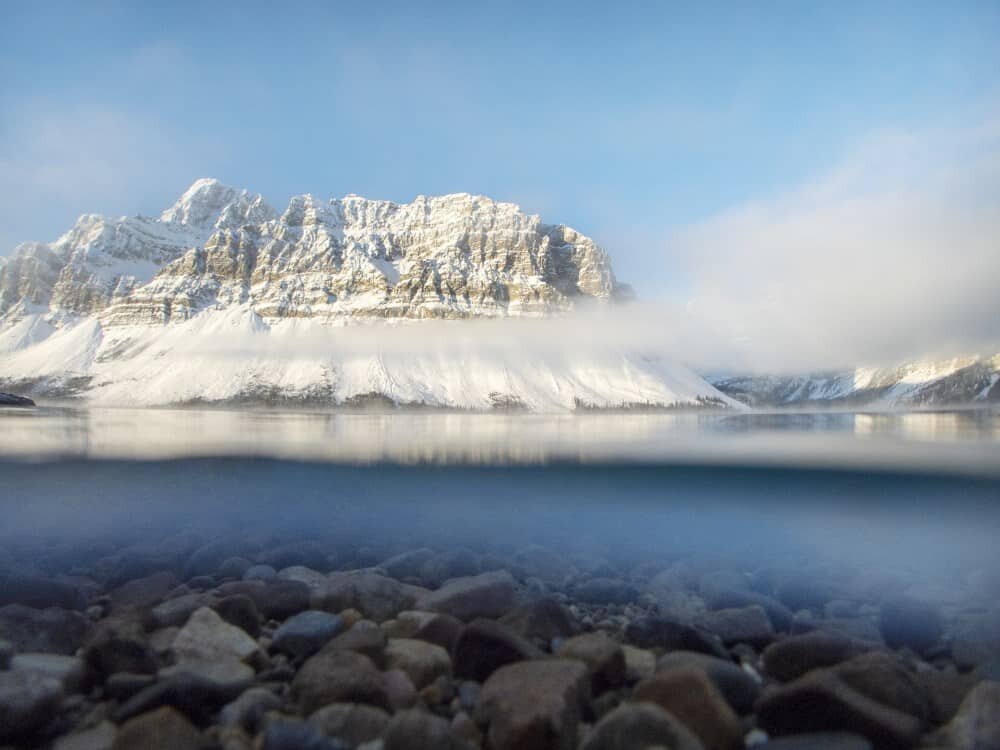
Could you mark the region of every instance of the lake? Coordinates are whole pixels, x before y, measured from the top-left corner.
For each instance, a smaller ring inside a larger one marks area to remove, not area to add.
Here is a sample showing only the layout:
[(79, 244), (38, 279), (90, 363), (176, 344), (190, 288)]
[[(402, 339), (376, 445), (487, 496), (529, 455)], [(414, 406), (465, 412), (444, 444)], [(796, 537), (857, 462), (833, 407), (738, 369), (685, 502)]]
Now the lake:
[[(860, 733), (880, 747), (910, 747), (948, 721), (967, 692), (1000, 664), (1000, 415), (999, 411), (501, 414), (223, 409), (94, 409), (60, 405), (0, 410), (0, 650), (16, 653), (0, 680), (11, 705), (20, 705), (26, 681), (43, 680), (7, 736), (40, 748), (73, 729), (112, 736), (168, 717), (155, 707), (171, 706), (201, 729), (223, 722), (230, 701), (261, 700), (278, 712), (246, 726), (268, 747), (357, 747), (323, 742), (348, 728), (305, 719), (320, 705), (333, 718), (350, 702), (375, 703), (373, 737), (409, 720), (465, 737), (456, 747), (477, 748), (475, 695), (499, 689), (508, 667), (518, 691), (580, 668), (542, 657), (628, 659), (590, 683), (593, 693), (567, 727), (569, 746), (630, 690), (652, 690), (647, 680), (702, 680), (725, 674), (707, 732), (729, 731), (727, 746), (742, 746), (744, 732), (783, 734), (830, 729)], [(827, 695), (795, 680), (811, 664), (843, 670), (856, 681)], [(876, 703), (914, 692), (917, 700), (896, 714)], [(884, 693), (885, 679), (906, 682), (904, 693)], [(222, 644), (240, 644), (248, 657), (227, 656)], [(494, 723), (523, 709), (512, 704), (492, 717)]]

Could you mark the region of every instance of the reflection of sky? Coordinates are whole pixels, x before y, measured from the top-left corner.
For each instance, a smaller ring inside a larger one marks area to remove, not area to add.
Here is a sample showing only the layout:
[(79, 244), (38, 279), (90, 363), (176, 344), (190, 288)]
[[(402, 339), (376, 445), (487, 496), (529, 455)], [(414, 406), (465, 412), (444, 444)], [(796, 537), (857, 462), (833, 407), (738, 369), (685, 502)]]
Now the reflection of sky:
[(200, 409), (41, 409), (34, 411), (0, 410), (0, 455), (147, 458), (190, 456), (267, 456), (310, 460), (362, 462), (383, 461), (450, 463), (537, 463), (554, 460), (636, 459), (645, 461), (858, 467), (982, 473), (1000, 473), (1000, 410), (908, 413), (757, 413), (730, 415), (709, 413), (540, 415), (476, 414), (432, 411), (383, 413)]

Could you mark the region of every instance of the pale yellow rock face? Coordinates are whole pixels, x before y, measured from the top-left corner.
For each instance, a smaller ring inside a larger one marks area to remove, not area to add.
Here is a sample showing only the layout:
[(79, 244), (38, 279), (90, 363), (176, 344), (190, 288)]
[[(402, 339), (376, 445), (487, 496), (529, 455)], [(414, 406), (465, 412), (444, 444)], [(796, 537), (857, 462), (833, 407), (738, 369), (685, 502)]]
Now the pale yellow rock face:
[(111, 305), (104, 316), (111, 323), (161, 322), (188, 317), (205, 306), (247, 304), (265, 319), (297, 317), (460, 318), (544, 315), (569, 310), (585, 299), (607, 302), (619, 292), (607, 254), (589, 239), (566, 227), (543, 225), (538, 217), (525, 215), (515, 206), (469, 195), (453, 195), (436, 198), (420, 198), (406, 206), (354, 197), (322, 204), (309, 196), (295, 198), (279, 220), (218, 231), (201, 247), (192, 249), (162, 269), (152, 282)]
[(538, 216), (525, 214), (516, 205), (466, 194), (419, 198), (405, 205), (353, 196), (325, 201), (307, 195), (294, 197), (280, 217), (257, 195), (231, 189), (211, 180), (199, 180), (160, 218), (82, 216), (73, 228), (52, 244), (22, 244), (0, 268), (0, 317), (15, 318), (41, 310), (58, 318), (97, 314), (105, 325), (154, 325), (187, 319), (203, 310), (245, 305), (266, 320), (288, 318), (448, 318), (536, 316), (571, 310), (584, 300), (606, 302), (627, 291), (615, 281), (607, 253), (588, 238), (565, 226), (543, 224)]

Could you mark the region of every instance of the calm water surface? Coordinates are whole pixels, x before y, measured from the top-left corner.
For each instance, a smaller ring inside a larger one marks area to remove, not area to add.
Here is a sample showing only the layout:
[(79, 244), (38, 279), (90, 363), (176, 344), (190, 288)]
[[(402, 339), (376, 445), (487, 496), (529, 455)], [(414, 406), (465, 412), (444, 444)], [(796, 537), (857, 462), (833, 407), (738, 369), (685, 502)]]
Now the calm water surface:
[(362, 541), (388, 549), (422, 546), (516, 547), (538, 543), (607, 559), (719, 555), (738, 559), (747, 569), (769, 563), (862, 565), (880, 573), (894, 571), (928, 590), (945, 593), (954, 580), (1000, 571), (1000, 410), (907, 413), (811, 412), (537, 415), (421, 412), (363, 413), (220, 409), (96, 409), (44, 408), (0, 412), (1, 539), (21, 562), (38, 550), (68, 545), (71, 552), (189, 530), (208, 537), (236, 533)]
[(233, 409), (96, 409), (51, 407), (32, 410), (0, 409), (0, 456), (26, 458), (168, 459), (182, 457), (262, 457), (331, 462), (433, 462), (447, 465), (464, 464), (624, 461), (682, 464), (723, 464), (804, 467), (894, 469), (1000, 476), (1000, 409), (926, 412), (795, 412), (623, 414), (619, 413), (545, 415), (420, 412), (367, 413)]

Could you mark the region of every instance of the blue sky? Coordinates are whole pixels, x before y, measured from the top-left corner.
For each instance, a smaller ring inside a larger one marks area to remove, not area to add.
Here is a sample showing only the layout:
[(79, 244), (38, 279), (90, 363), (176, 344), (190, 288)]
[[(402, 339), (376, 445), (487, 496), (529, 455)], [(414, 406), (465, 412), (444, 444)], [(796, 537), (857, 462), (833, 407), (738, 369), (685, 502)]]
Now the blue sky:
[[(883, 137), (936, 144), (923, 155), (995, 124), (1000, 87), (1000, 2), (542, 3), (224, 3), (49, 2), (6, 4), (0, 36), (0, 252), (7, 253), (18, 240), (54, 240), (81, 212), (157, 214), (197, 177), (210, 176), (261, 192), (278, 207), (294, 192), (331, 196), (349, 193), (406, 201), (417, 195), (464, 191), (515, 201), (528, 211), (592, 234), (612, 252), (618, 274), (646, 294), (690, 294), (690, 247), (682, 239), (727, 215), (826, 183)], [(904, 181), (884, 189), (897, 192), (921, 177), (908, 172)], [(964, 175), (965, 162), (950, 169)]]

